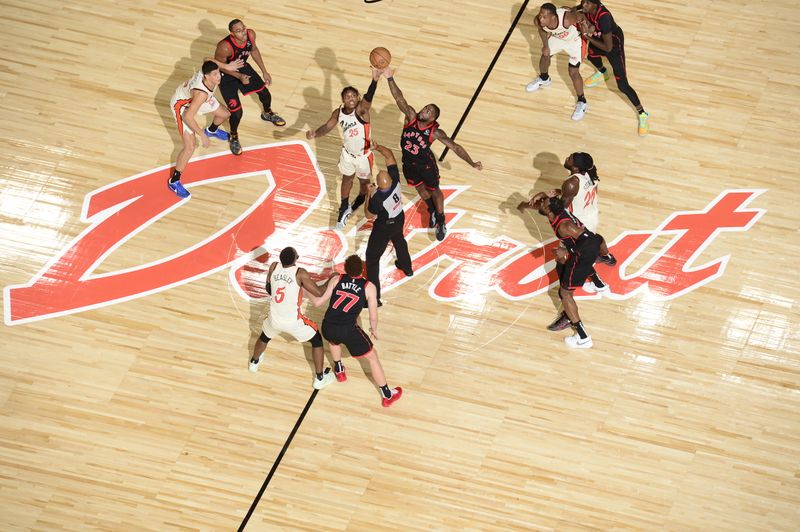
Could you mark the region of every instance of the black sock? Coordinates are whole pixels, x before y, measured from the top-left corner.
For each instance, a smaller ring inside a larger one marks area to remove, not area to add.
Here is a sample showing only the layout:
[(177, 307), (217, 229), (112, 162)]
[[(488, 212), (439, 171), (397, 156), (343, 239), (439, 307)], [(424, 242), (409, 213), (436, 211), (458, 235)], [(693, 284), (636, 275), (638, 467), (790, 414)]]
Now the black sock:
[(442, 211), (442, 213), (437, 212), (435, 215), (436, 223), (440, 225), (445, 225), (445, 215)]
[(577, 99), (578, 102), (586, 103), (586, 100), (584, 95), (582, 94), (578, 96)]
[(646, 114), (646, 112), (643, 108), (639, 111), (637, 111), (639, 115), (643, 114)]
[(316, 375), (317, 380), (322, 380), (323, 378), (323, 373), (321, 372), (317, 372)]
[(603, 74), (605, 74), (607, 69), (604, 66), (600, 68), (599, 67), (598, 71)]
[(388, 382), (387, 384), (380, 387), (383, 397), (388, 399), (392, 397), (392, 393), (388, 386)]
[(349, 204), (349, 198), (345, 197), (346, 198), (341, 198), (339, 212), (343, 212), (348, 208)]
[(576, 322), (578, 323), (571, 322), (571, 324), (575, 329), (580, 339), (584, 339), (588, 337), (588, 334), (587, 334), (581, 321)]
[(208, 125), (208, 131), (212, 133), (216, 132), (219, 126), (216, 124), (212, 123), (209, 127)]
[(605, 284), (599, 277), (596, 273), (593, 273), (589, 278), (593, 281), (592, 282), (597, 288), (601, 289), (605, 287)]
[(435, 211), (435, 207), (434, 202), (432, 198), (429, 198), (425, 200), (426, 204), (430, 213), (436, 212)]
[(344, 367), (341, 361), (334, 361), (335, 368), (335, 372), (340, 373), (344, 371)]
[(549, 79), (549, 74), (547, 73), (541, 73), (539, 77), (541, 80), (545, 81)]
[(365, 199), (365, 194), (359, 194), (351, 206), (351, 209), (354, 211), (364, 203)]
[(172, 175), (168, 182), (172, 184), (179, 181), (181, 176), (181, 172), (174, 170)]

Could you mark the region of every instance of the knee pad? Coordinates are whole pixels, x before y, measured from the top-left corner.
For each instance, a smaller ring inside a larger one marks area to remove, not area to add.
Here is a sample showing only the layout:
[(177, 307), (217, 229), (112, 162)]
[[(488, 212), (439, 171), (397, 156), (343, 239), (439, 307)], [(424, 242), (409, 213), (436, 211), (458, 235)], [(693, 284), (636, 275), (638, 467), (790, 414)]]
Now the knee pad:
[(312, 347), (322, 347), (323, 345), (323, 340), (321, 335), (319, 331), (316, 331), (316, 334), (309, 341)]

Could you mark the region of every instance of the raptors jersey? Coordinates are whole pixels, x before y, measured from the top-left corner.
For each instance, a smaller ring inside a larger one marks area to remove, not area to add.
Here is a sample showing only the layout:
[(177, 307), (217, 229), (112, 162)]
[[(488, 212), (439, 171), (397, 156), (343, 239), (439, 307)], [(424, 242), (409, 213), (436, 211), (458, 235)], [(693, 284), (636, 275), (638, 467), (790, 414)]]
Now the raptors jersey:
[(367, 303), (365, 291), (365, 288), (369, 281), (361, 277), (354, 278), (342, 273), (339, 278), (331, 296), (329, 305), (324, 318), (325, 322), (331, 324), (346, 324), (355, 323), (360, 313)]
[[(556, 216), (550, 223), (555, 233), (556, 237), (560, 239), (564, 246), (570, 253), (574, 253), (582, 247), (586, 243), (594, 239), (595, 235), (593, 232), (585, 228), (581, 221), (568, 211), (564, 210)], [(582, 230), (581, 234), (576, 238), (568, 237), (561, 237), (558, 233), (558, 227), (567, 220), (571, 221)]]
[(358, 117), (355, 108), (351, 114), (344, 113), (344, 107), (340, 107), (338, 119), (338, 123), (342, 129), (343, 143), (345, 150), (353, 156), (366, 155), (370, 153), (370, 124), (362, 121), (361, 117)]
[(435, 121), (422, 128), (416, 116), (412, 121), (405, 125), (403, 129), (401, 138), (402, 160), (404, 164), (428, 164), (435, 159), (430, 149), (431, 144), (435, 140), (433, 136), (439, 124)]
[(180, 102), (181, 103), (180, 107), (188, 106), (192, 98), (192, 90), (199, 90), (207, 94), (206, 104), (213, 106), (217, 103), (214, 98), (213, 91), (204, 84), (202, 71), (198, 71), (190, 80), (184, 83), (177, 88), (171, 100), (176, 103)]
[(569, 210), (589, 229), (593, 232), (597, 230), (597, 226), (599, 222), (598, 191), (598, 186), (597, 182), (592, 180), (588, 174), (582, 174), (578, 173), (569, 177), (576, 177), (579, 181), (579, 190), (569, 206)]
[(302, 316), (300, 309), (300, 305), (302, 301), (302, 290), (297, 281), (296, 277), (298, 266), (284, 267), (279, 263), (272, 273), (269, 280), (272, 293), (270, 307), (270, 318), (273, 323), (282, 323), (293, 322)]
[(566, 41), (572, 41), (580, 38), (580, 33), (577, 27), (575, 25), (565, 29), (563, 20), (567, 9), (559, 8), (556, 11), (558, 21), (558, 25), (555, 29), (551, 29), (544, 25), (542, 25), (542, 29), (546, 32), (550, 34), (551, 37)]
[(246, 64), (250, 56), (253, 48), (252, 41), (250, 37), (250, 30), (247, 30), (247, 37), (245, 42), (242, 46), (238, 44), (232, 35), (228, 35), (223, 41), (227, 41), (231, 47), (232, 53), (226, 60), (228, 64), (241, 58)]

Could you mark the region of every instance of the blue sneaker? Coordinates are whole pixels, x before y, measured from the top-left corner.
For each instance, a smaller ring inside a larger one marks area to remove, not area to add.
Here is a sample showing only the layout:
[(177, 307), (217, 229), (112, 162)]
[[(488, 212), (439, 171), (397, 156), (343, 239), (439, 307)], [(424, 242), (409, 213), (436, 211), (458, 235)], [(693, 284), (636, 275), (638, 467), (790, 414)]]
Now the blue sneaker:
[(173, 192), (180, 198), (188, 198), (190, 195), (189, 191), (184, 188), (180, 181), (177, 181), (173, 183), (168, 183), (168, 188)]
[(220, 128), (218, 128), (215, 132), (211, 132), (207, 127), (204, 131), (207, 137), (213, 137), (223, 141), (229, 141), (229, 133)]

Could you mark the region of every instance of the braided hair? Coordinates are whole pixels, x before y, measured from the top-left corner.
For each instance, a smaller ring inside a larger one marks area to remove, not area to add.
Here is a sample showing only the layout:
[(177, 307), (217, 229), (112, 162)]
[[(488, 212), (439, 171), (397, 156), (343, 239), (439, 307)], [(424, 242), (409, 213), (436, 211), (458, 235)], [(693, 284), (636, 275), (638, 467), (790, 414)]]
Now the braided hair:
[(590, 154), (583, 152), (576, 152), (572, 154), (573, 163), (578, 169), (580, 173), (588, 174), (592, 182), (593, 183), (600, 180), (597, 172), (597, 170), (594, 164), (593, 159)]

